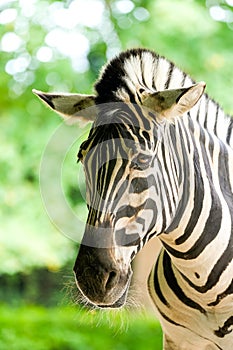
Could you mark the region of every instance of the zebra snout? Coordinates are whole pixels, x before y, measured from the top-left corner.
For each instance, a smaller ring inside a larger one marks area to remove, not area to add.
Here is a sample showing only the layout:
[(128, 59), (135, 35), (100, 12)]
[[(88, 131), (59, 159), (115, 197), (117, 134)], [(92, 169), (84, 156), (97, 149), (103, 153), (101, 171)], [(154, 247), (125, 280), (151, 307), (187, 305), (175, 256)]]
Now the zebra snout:
[(77, 287), (88, 301), (97, 306), (102, 307), (119, 307), (123, 305), (125, 301), (131, 275), (131, 268), (124, 272), (118, 265), (112, 256), (110, 251), (106, 249), (98, 249), (81, 245), (79, 253), (74, 266), (74, 271)]

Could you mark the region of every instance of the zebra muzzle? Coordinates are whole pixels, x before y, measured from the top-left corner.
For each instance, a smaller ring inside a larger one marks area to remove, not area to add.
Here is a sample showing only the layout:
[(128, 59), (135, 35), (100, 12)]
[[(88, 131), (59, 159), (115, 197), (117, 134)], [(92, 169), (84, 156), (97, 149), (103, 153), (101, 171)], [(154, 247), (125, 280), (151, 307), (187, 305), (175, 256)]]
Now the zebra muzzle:
[(130, 265), (126, 270), (115, 260), (111, 249), (103, 248), (97, 248), (81, 245), (74, 267), (74, 272), (77, 286), (83, 295), (90, 303), (100, 307), (121, 307), (125, 302), (132, 273)]

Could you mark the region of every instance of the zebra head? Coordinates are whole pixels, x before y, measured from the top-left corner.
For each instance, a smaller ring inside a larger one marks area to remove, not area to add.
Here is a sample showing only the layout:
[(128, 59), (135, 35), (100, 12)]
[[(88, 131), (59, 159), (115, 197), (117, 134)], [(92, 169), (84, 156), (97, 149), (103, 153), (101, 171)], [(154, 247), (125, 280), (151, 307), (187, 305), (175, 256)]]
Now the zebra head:
[[(175, 82), (169, 84), (169, 72), (158, 70), (161, 58), (147, 50), (131, 50), (121, 54), (106, 66), (95, 86), (96, 95), (64, 94), (49, 94), (36, 91), (34, 92), (53, 109), (65, 117), (69, 117), (80, 120), (82, 118), (93, 123), (88, 139), (80, 147), (78, 158), (83, 164), (86, 180), (86, 198), (89, 211), (84, 235), (74, 268), (77, 286), (89, 302), (100, 307), (120, 307), (125, 302), (132, 272), (131, 262), (135, 255), (151, 237), (162, 232), (172, 221), (179, 199), (179, 161), (173, 163), (164, 143), (166, 128), (173, 128), (175, 118), (181, 116), (192, 108), (202, 96), (205, 87), (205, 83), (193, 84), (191, 80), (177, 83), (179, 88), (175, 88)], [(171, 194), (165, 184), (168, 180), (172, 189)], [(178, 148), (174, 153), (179, 152)], [(172, 176), (168, 173), (172, 171)]]

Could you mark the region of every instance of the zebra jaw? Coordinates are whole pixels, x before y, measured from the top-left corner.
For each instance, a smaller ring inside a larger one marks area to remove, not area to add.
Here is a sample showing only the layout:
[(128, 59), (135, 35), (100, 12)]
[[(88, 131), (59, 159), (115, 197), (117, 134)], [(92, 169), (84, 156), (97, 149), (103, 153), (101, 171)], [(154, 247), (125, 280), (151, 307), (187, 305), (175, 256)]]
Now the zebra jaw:
[(176, 117), (182, 115), (190, 110), (199, 100), (203, 94), (206, 86), (205, 82), (200, 82), (187, 88), (173, 89), (161, 91), (156, 92), (151, 94), (145, 93), (142, 97), (142, 105), (152, 110), (157, 113), (159, 117), (171, 118)]

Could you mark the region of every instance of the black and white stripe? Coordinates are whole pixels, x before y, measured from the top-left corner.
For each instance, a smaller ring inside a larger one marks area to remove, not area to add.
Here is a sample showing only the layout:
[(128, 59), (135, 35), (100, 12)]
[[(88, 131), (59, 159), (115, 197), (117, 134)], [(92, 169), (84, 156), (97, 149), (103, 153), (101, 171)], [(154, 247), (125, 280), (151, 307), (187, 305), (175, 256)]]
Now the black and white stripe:
[[(80, 156), (88, 144), (89, 151), (94, 145), (101, 144), (104, 136), (108, 138), (108, 147), (96, 153), (96, 157), (109, 152), (114, 160), (108, 161), (106, 167), (101, 167), (101, 172), (97, 177), (97, 182), (102, 190), (104, 199), (111, 198), (106, 208), (102, 206), (99, 220), (104, 221), (104, 211), (108, 210), (115, 228), (115, 241), (118, 246), (132, 246), (131, 259), (154, 234), (158, 234), (164, 246), (148, 280), (150, 293), (157, 307), (165, 335), (165, 349), (208, 349), (231, 349), (233, 342), (233, 259), (233, 178), (231, 174), (233, 167), (233, 150), (232, 119), (224, 114), (221, 108), (205, 94), (197, 104), (188, 113), (171, 121), (165, 121), (160, 124), (141, 108), (141, 95), (146, 91), (153, 92), (180, 87), (186, 87), (194, 83), (191, 78), (181, 71), (172, 63), (150, 51), (144, 50), (129, 50), (110, 62), (105, 68), (96, 86), (98, 104), (113, 102), (127, 102), (123, 112), (119, 110), (111, 116), (112, 121), (103, 127), (101, 123), (108, 116), (101, 112), (90, 134), (88, 141), (81, 147)], [(140, 152), (150, 157), (150, 167), (140, 168), (135, 166)], [(128, 223), (133, 217), (142, 228), (141, 232), (134, 232)], [(129, 157), (129, 140), (133, 143), (134, 153)], [(87, 161), (86, 168), (94, 170), (93, 165)], [(131, 168), (137, 169), (136, 175), (132, 176)], [(93, 224), (93, 218), (91, 214), (89, 224)], [(137, 194), (145, 194), (137, 199)], [(115, 157), (112, 151), (115, 147)], [(115, 160), (121, 158), (121, 163)]]
[[(233, 119), (224, 114), (220, 106), (203, 93), (205, 86), (203, 82), (197, 84), (187, 75), (169, 61), (148, 50), (135, 49), (124, 52), (107, 64), (95, 86), (96, 95), (68, 94), (48, 94), (35, 91), (38, 96), (57, 112), (67, 117), (94, 121), (88, 138), (81, 146), (78, 156), (84, 166), (87, 189), (87, 202), (89, 210), (86, 229), (74, 269), (78, 288), (91, 304), (100, 307), (120, 307), (125, 301), (131, 275), (131, 261), (150, 238), (157, 235), (164, 245), (149, 278), (149, 291), (158, 311), (164, 333), (164, 349), (175, 350), (214, 349), (231, 350), (233, 342), (233, 151)], [(82, 113), (82, 106), (92, 109)]]

